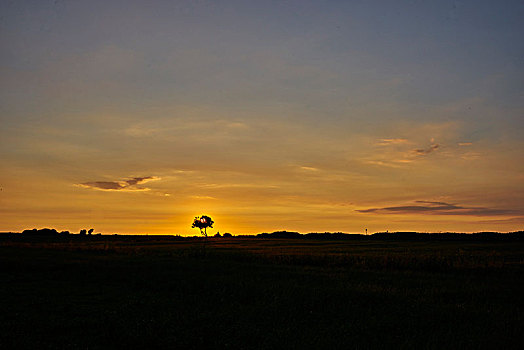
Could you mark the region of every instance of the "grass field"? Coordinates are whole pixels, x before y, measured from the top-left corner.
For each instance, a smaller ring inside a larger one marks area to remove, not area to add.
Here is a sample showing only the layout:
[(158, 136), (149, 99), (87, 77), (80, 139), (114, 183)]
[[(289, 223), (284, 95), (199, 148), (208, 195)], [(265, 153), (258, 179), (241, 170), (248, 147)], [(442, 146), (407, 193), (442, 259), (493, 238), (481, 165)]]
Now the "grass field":
[(37, 242), (0, 240), (0, 323), (0, 348), (263, 348), (340, 348), (422, 348), (435, 349), (452, 348), (521, 349), (524, 345), (523, 329), (524, 243), (518, 242), (317, 241), (249, 238), (168, 241), (149, 237), (144, 239)]

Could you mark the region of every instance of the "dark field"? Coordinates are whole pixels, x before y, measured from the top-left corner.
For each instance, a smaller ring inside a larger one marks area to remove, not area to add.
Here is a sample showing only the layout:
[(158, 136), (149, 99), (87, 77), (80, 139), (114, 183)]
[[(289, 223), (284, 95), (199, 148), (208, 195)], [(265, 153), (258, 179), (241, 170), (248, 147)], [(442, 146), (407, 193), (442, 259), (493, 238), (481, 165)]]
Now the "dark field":
[(506, 242), (317, 241), (244, 238), (170, 241), (150, 237), (142, 239), (112, 240), (74, 240), (66, 242), (29, 242), (22, 240), (0, 240), (0, 348), (233, 348), (309, 348), (405, 348), (522, 349), (524, 345), (523, 318), (524, 242)]

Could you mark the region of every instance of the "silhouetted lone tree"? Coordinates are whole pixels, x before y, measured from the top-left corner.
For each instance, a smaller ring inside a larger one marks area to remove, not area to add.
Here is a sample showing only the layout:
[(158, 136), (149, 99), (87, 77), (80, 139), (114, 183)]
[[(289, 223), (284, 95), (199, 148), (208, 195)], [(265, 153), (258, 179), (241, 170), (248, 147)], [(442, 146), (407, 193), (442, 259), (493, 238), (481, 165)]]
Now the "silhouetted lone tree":
[(204, 215), (200, 216), (202, 217), (195, 217), (194, 222), (193, 220), (192, 228), (199, 228), (201, 233), (204, 237), (207, 237), (207, 230), (206, 232), (207, 227), (213, 228), (212, 227), (214, 226), (212, 226), (214, 222), (211, 218), (211, 217)]

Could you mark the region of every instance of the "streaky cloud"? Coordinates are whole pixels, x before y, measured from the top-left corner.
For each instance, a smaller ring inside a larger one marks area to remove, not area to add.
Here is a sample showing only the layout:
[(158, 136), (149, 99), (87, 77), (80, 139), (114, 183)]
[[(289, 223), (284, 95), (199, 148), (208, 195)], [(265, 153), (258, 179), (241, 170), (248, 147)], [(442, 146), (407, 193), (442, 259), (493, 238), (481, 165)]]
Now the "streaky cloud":
[(444, 215), (484, 216), (496, 216), (514, 214), (513, 210), (479, 207), (467, 207), (449, 203), (443, 202), (418, 200), (414, 202), (420, 204), (426, 204), (424, 205), (414, 205), (396, 206), (377, 208), (361, 209), (355, 211), (362, 213), (398, 214), (421, 214)]
[(402, 144), (406, 144), (410, 143), (407, 139), (401, 138), (390, 138), (388, 139), (383, 139), (379, 140), (376, 144), (382, 146), (395, 145)]
[(130, 192), (137, 191), (149, 191), (151, 188), (136, 186), (144, 183), (161, 179), (160, 177), (152, 176), (148, 176), (144, 177), (135, 177), (128, 179), (116, 181), (97, 181), (87, 182), (76, 184), (77, 186), (90, 189), (105, 191), (126, 191)]
[(432, 144), (431, 146), (425, 149), (416, 149), (412, 151), (417, 155), (423, 156), (431, 153), (437, 150), (440, 146), (439, 144)]
[(150, 181), (159, 180), (160, 180), (160, 178), (155, 176), (148, 176), (146, 177), (136, 177), (129, 180), (125, 180), (126, 183), (130, 186), (132, 186), (145, 183)]
[(314, 172), (319, 171), (319, 169), (315, 167), (305, 166), (300, 166), (299, 169), (305, 171), (310, 171)]
[(120, 182), (106, 181), (95, 181), (93, 182), (89, 182), (78, 184), (78, 185), (82, 187), (95, 189), (102, 190), (120, 190), (126, 188)]

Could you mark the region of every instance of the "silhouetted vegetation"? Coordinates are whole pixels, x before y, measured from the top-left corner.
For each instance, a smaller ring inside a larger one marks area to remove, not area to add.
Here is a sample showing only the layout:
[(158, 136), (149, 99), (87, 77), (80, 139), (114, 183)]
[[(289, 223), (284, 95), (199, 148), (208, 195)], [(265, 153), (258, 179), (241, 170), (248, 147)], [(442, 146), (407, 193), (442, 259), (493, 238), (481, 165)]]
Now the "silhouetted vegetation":
[(47, 228), (39, 229), (37, 231), (36, 227), (35, 229), (29, 230), (25, 230), (21, 233), (26, 236), (39, 236), (46, 237), (44, 236), (51, 237), (58, 236), (59, 234), (56, 229), (51, 229)]
[(192, 228), (199, 228), (201, 233), (204, 237), (207, 237), (207, 227), (212, 228), (214, 223), (210, 216), (203, 215), (200, 217), (195, 217), (193, 222), (192, 224)]
[[(248, 235), (240, 235), (235, 237), (242, 238), (286, 239), (321, 240), (353, 240), (372, 241), (376, 240), (383, 241), (393, 241), (397, 240), (406, 241), (524, 241), (524, 231), (518, 231), (505, 233), (495, 232), (459, 233), (451, 232), (431, 233), (409, 232), (378, 232), (370, 235), (356, 234), (348, 234), (340, 232), (322, 232), (324, 233), (313, 232), (305, 234), (301, 234), (297, 232), (281, 231), (277, 231), (270, 233), (261, 233), (254, 236)], [(55, 229), (44, 228), (40, 229), (25, 230), (21, 233), (5, 232), (0, 234), (0, 238), (21, 236), (25, 237), (56, 238), (62, 237), (63, 238), (73, 239), (80, 236), (86, 239), (108, 239), (116, 236), (118, 240), (145, 241), (150, 240), (154, 237), (155, 240), (176, 240), (193, 239), (196, 237), (188, 237), (164, 235), (152, 236), (142, 235), (102, 235), (99, 233), (92, 235), (95, 229), (83, 229), (76, 235), (72, 234), (68, 231), (63, 231), (59, 232)], [(196, 217), (192, 227), (196, 227), (200, 229), (203, 237), (208, 237), (205, 228), (210, 227), (212, 228), (213, 222), (211, 218), (207, 216)], [(218, 239), (221, 238), (233, 238), (232, 234), (227, 232), (222, 235), (218, 232), (213, 237)], [(205, 219), (205, 223), (201, 221)]]
[(256, 236), (266, 238), (282, 238), (286, 239), (301, 238), (302, 235), (300, 233), (296, 232), (280, 231), (275, 231), (277, 232), (269, 233), (262, 233)]
[(506, 233), (492, 232), (464, 233), (445, 232), (441, 233), (400, 232), (379, 232), (371, 235), (355, 234), (348, 234), (340, 232), (329, 233), (331, 232), (301, 234), (297, 232), (279, 231), (271, 233), (262, 233), (257, 235), (257, 237), (266, 238), (304, 239), (335, 240), (409, 240), (422, 241), (435, 240), (439, 241), (444, 240), (492, 241), (497, 240), (524, 240), (524, 231), (519, 231)]

